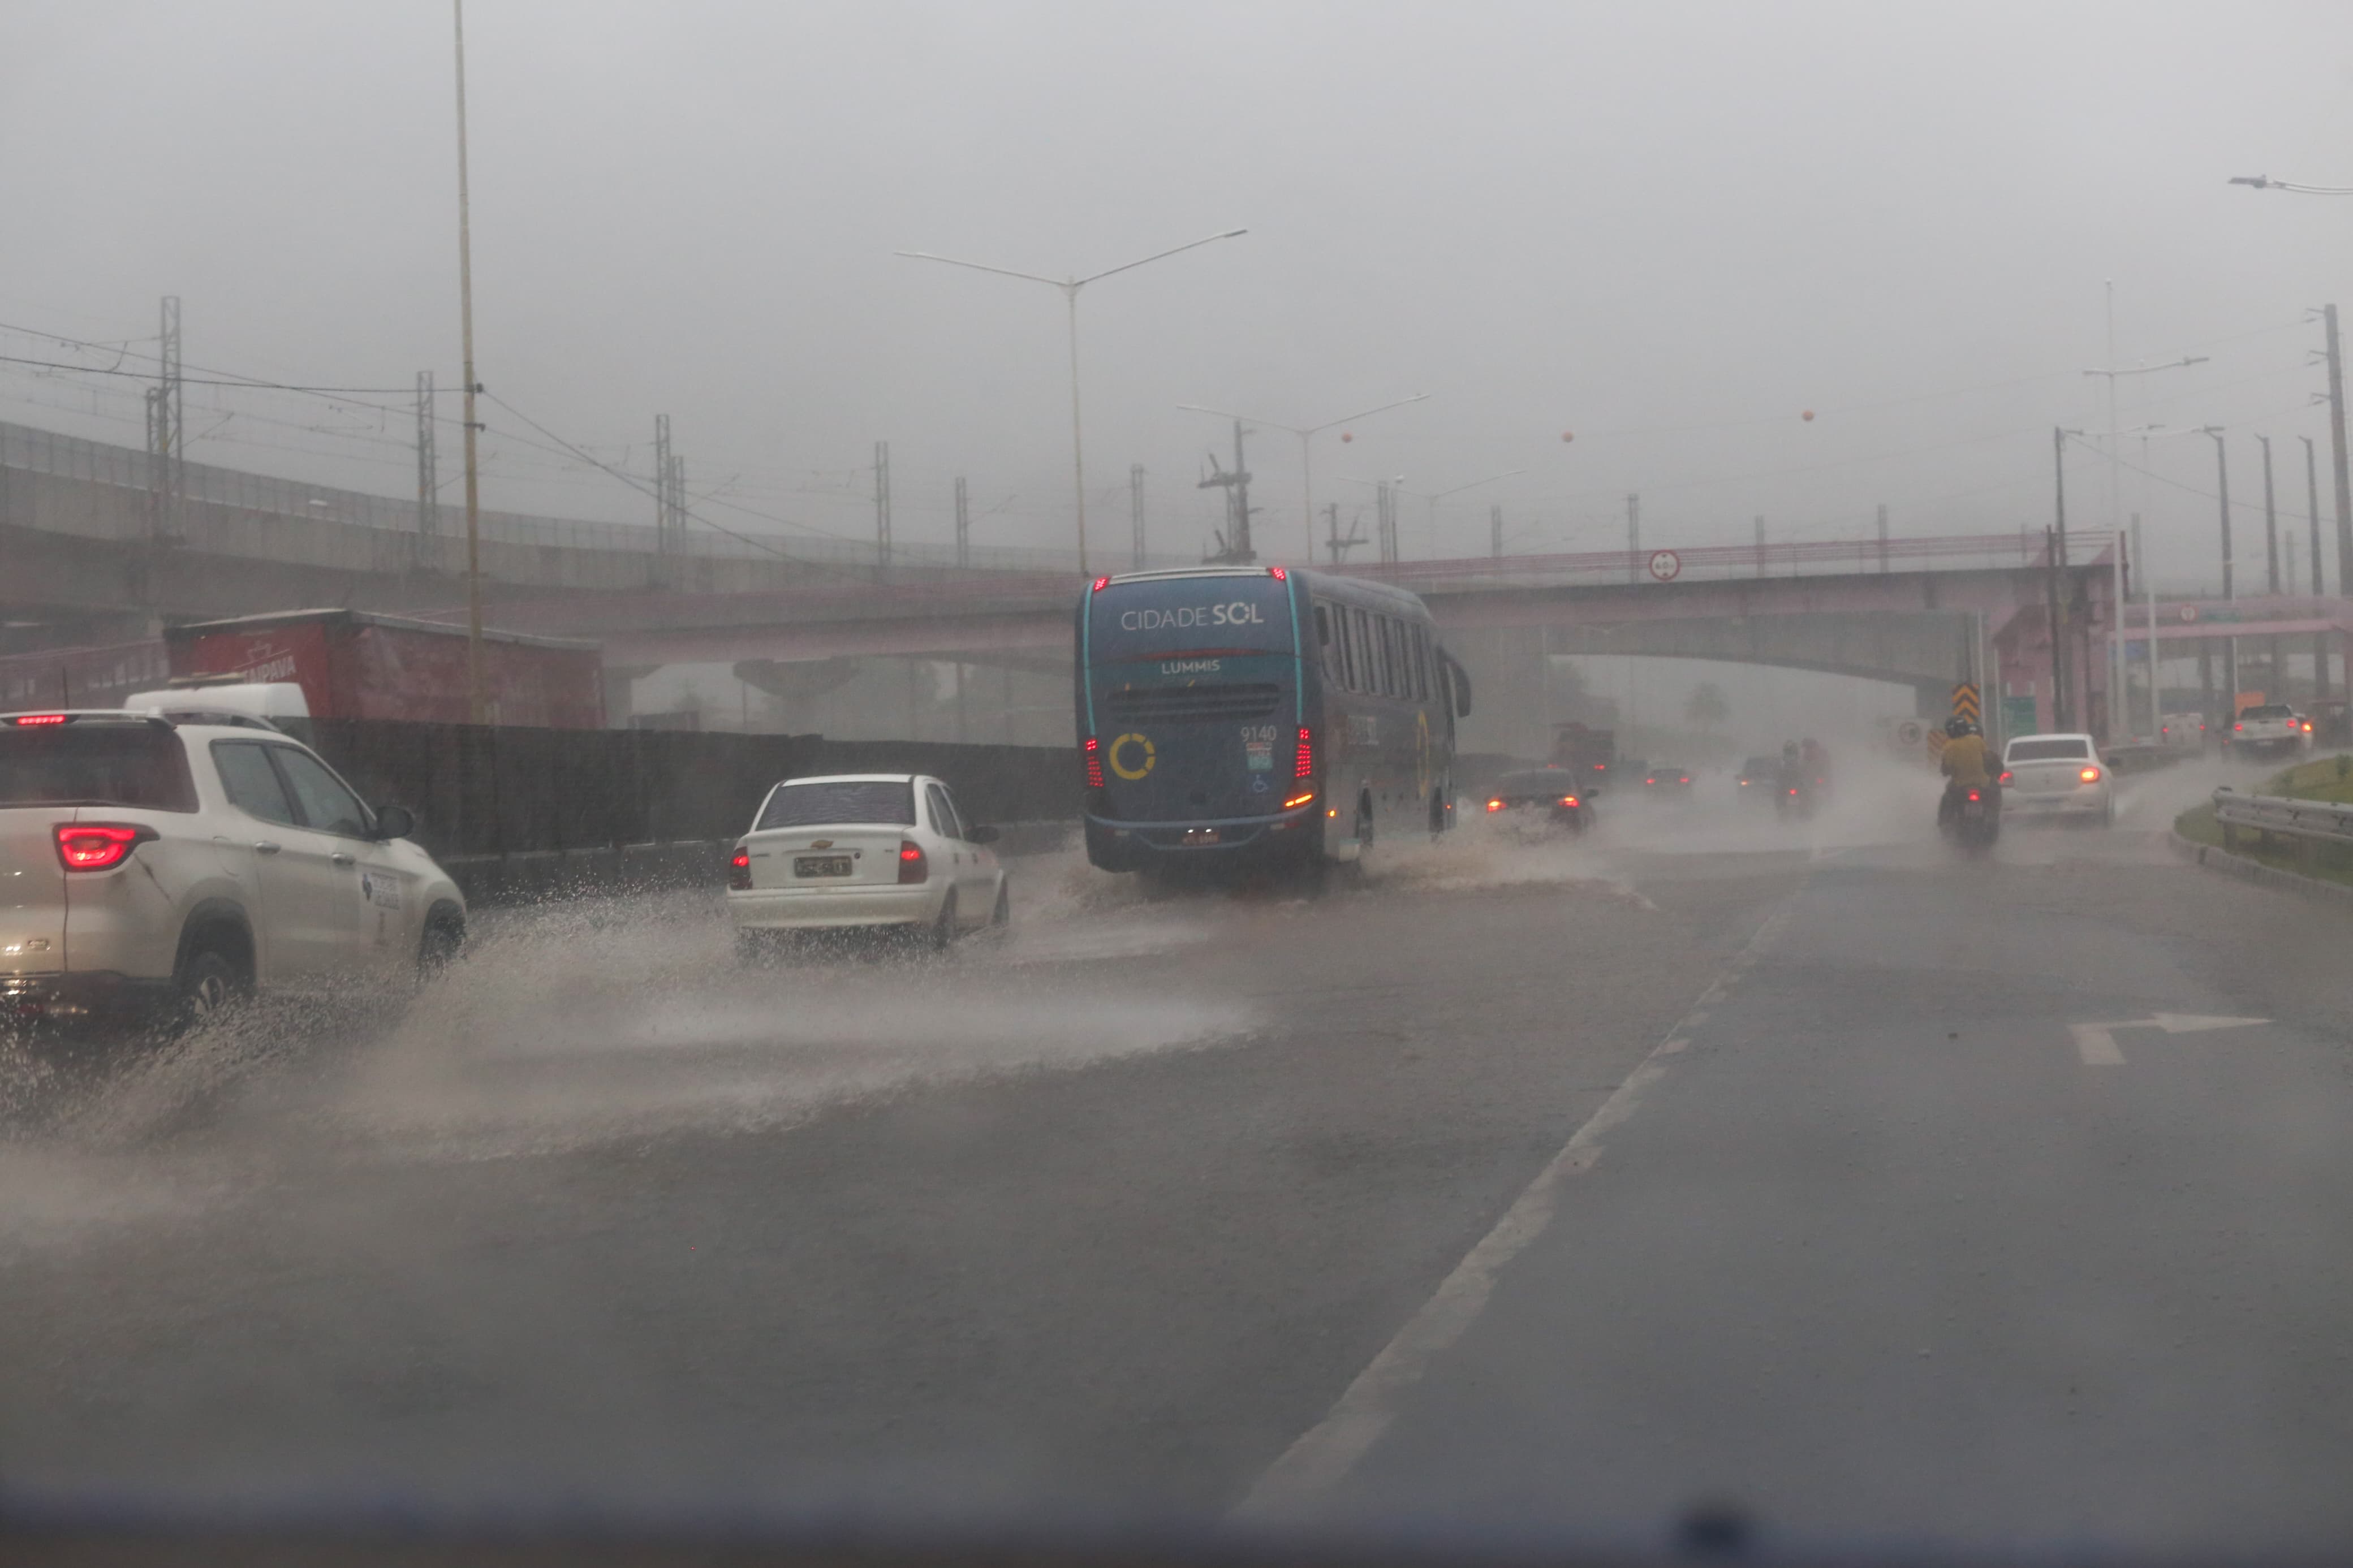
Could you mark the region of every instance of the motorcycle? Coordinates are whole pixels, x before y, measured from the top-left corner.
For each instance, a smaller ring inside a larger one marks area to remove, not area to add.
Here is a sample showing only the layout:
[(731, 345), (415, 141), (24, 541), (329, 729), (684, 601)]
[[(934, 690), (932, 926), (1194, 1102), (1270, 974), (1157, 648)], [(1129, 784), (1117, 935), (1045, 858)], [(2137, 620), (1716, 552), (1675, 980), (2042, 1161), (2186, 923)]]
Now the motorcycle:
[(1944, 831), (1966, 853), (1974, 856), (1990, 849), (1998, 838), (2000, 828), (2000, 810), (1982, 789), (1973, 787), (1967, 790), (1955, 805), (1949, 820), (1943, 825)]
[(1794, 817), (1800, 820), (1810, 819), (1814, 813), (1816, 791), (1812, 781), (1801, 778), (1794, 782), (1783, 781), (1776, 796), (1777, 815), (1785, 820)]

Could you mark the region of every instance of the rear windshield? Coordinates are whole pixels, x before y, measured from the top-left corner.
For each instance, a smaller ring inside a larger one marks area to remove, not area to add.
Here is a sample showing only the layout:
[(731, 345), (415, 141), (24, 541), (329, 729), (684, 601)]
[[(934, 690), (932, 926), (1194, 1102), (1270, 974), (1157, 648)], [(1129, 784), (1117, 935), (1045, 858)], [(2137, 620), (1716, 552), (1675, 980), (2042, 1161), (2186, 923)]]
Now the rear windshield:
[(2292, 716), (2293, 710), (2289, 706), (2282, 704), (2250, 707), (2240, 716), (2243, 719), (2264, 720), (2285, 720)]
[(183, 743), (175, 731), (146, 725), (74, 723), (32, 729), (0, 725), (0, 807), (87, 804), (180, 812), (195, 812), (197, 801)]
[(1567, 794), (1575, 788), (1577, 776), (1565, 770), (1534, 770), (1505, 773), (1499, 779), (1498, 793), (1531, 795)]
[(2088, 742), (2081, 739), (2022, 739), (2012, 743), (2007, 760), (2016, 762), (2083, 759), (2089, 755)]
[(913, 826), (916, 821), (913, 784), (902, 781), (815, 781), (786, 783), (772, 793), (754, 830), (809, 826), (876, 825)]
[(1751, 775), (1777, 771), (1779, 764), (1778, 758), (1761, 755), (1748, 757), (1743, 764), (1743, 773)]
[(1132, 660), (1181, 654), (1198, 657), (1220, 654), (1291, 653), (1294, 647), (1289, 584), (1272, 578), (1218, 576), (1113, 584), (1090, 595), (1089, 658), (1094, 661)]

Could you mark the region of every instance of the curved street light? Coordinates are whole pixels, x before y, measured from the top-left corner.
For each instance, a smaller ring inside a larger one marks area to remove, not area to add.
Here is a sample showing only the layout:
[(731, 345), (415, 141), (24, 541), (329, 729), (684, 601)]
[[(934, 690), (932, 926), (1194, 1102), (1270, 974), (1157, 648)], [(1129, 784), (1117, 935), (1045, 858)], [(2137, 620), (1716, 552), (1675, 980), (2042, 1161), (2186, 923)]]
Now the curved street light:
[(1085, 499), (1078, 354), (1077, 310), (1079, 291), (1089, 283), (1209, 244), (1247, 235), (1247, 228), (1237, 228), (1207, 237), (1083, 277), (1054, 278), (937, 254), (902, 250), (892, 253), (902, 258), (930, 260), (1045, 284), (1063, 291), (1068, 308), (1069, 348), (1079, 574), (1088, 575), (1086, 540)]

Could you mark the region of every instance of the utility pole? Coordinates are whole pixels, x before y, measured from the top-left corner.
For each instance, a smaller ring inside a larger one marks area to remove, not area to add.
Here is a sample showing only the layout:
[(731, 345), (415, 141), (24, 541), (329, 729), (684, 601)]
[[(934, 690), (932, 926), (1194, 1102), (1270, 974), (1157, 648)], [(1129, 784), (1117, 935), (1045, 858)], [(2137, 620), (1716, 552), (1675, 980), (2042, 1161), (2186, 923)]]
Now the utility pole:
[(181, 355), (181, 301), (178, 296), (164, 296), (160, 304), (159, 381), (148, 395), (148, 423), (151, 457), (151, 536), (161, 543), (178, 536), (181, 527), (185, 436)]
[(1234, 421), (1234, 468), (1223, 469), (1213, 452), (1209, 455), (1210, 475), (1198, 481), (1197, 489), (1219, 489), (1225, 491), (1228, 526), (1219, 535), (1219, 548), (1210, 559), (1217, 562), (1238, 564), (1252, 563), (1256, 558), (1251, 545), (1248, 486), (1251, 477), (1246, 468), (1243, 423), (1239, 418)]
[(1147, 556), (1146, 533), (1144, 495), (1145, 467), (1139, 463), (1132, 463), (1130, 472), (1132, 539), (1132, 569), (1138, 571), (1145, 570)]
[(1391, 563), (1398, 560), (1398, 546), (1395, 498), (1390, 481), (1383, 480), (1376, 486), (1377, 555), (1381, 563)]
[(1878, 504), (1876, 510), (1876, 529), (1880, 570), (1883, 574), (1890, 570), (1889, 531), (1888, 510), (1884, 502)]
[[(970, 568), (969, 522), (967, 484), (965, 476), (958, 475), (954, 481), (954, 509), (956, 564), (960, 570)], [(959, 700), (961, 700), (961, 678), (959, 674)]]
[[(2316, 447), (2312, 437), (2300, 436), (2306, 455), (2307, 493), (2307, 510), (2310, 536), (2311, 595), (2316, 598), (2326, 595), (2320, 519), (2317, 509)], [(2332, 686), (2327, 633), (2315, 633), (2313, 648), (2316, 699), (2327, 699)]]
[(438, 487), (433, 375), (430, 371), (420, 371), (417, 376), (416, 402), (418, 505), (418, 531), (421, 538), (438, 536)]
[(1629, 566), (1629, 581), (1638, 583), (1641, 580), (1643, 566), (1641, 552), (1640, 507), (1639, 494), (1630, 492), (1627, 495), (1627, 516)]
[(477, 399), (480, 390), (474, 357), (471, 307), (470, 208), (464, 66), (462, 0), (454, 0), (459, 262), (463, 384), (463, 432), (467, 537), (469, 713), (470, 721), (478, 726), (491, 721), (482, 643), (482, 615), (480, 563), (480, 510)]
[(2348, 466), (2343, 370), (2337, 306), (2329, 303), (2324, 310), (2337, 547), (2339, 595), (2353, 595), (2353, 489), (2348, 489)]
[[(2266, 534), (2268, 592), (2274, 598), (2282, 592), (2280, 544), (2276, 521), (2270, 437), (2258, 435), (2257, 438), (2263, 453), (2264, 513)], [(2277, 691), (2276, 700), (2285, 700), (2285, 682), (2282, 668), (2282, 646), (2280, 638), (2275, 635), (2268, 638), (2269, 672), (2266, 677), (2266, 685)]]
[[(1327, 504), (1327, 547), (1331, 564), (1336, 569), (1342, 563), (1344, 550), (1347, 547), (1340, 539), (1337, 524), (1337, 501)], [(1349, 543), (1356, 542), (1352, 538)]]
[[(2232, 556), (2232, 516), (2228, 488), (2227, 454), (2224, 434), (2219, 427), (2210, 426), (2204, 431), (2215, 441), (2218, 464), (2219, 512), (2223, 596), (2227, 602), (2235, 598)], [(2231, 717), (2235, 718), (2239, 689), (2238, 650), (2236, 636), (2227, 638), (2225, 660), (2225, 684), (2232, 710)]]
[(874, 473), (874, 503), (875, 509), (878, 570), (886, 574), (892, 565), (892, 554), (889, 446), (887, 440), (875, 443)]
[(655, 420), (653, 463), (655, 485), (656, 529), (655, 549), (658, 555), (669, 553), (672, 524), (670, 510), (671, 440), (670, 419), (668, 414), (657, 414)]
[(1503, 512), (1500, 503), (1491, 504), (1491, 557), (1500, 560), (1504, 554), (1504, 528)]
[(2063, 461), (2065, 431), (2053, 427), (2055, 526), (2046, 534), (2046, 555), (2048, 574), (2048, 610), (2053, 694), (2052, 713), (2054, 730), (2072, 729), (2073, 704), (2067, 644), (2067, 601), (2071, 589), (2065, 575), (2066, 519)]
[(1754, 521), (1757, 574), (1760, 578), (1767, 575), (1767, 548), (1766, 519), (1759, 514)]

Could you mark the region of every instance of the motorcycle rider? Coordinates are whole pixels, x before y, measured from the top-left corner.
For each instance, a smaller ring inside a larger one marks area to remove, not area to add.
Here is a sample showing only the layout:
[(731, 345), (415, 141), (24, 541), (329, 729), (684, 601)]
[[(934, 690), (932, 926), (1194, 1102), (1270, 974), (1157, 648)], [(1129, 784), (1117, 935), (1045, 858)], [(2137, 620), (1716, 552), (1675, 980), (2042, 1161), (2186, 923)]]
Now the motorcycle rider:
[(1948, 739), (1941, 755), (1940, 769), (1947, 782), (1938, 810), (1938, 826), (1945, 826), (1956, 818), (1968, 792), (1976, 789), (1992, 812), (2000, 812), (2000, 790), (1989, 769), (1989, 752), (1977, 723), (1957, 714), (1944, 727)]

